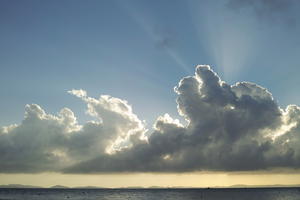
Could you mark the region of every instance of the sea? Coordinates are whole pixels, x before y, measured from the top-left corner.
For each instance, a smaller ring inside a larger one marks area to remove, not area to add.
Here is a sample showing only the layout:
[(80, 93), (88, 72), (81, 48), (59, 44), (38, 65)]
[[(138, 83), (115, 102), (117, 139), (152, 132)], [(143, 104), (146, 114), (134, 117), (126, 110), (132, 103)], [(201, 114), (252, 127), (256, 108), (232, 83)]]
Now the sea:
[(18, 189), (5, 188), (7, 189), (0, 189), (0, 200), (61, 200), (65, 199), (84, 200), (300, 200), (300, 188), (225, 188), (188, 189)]

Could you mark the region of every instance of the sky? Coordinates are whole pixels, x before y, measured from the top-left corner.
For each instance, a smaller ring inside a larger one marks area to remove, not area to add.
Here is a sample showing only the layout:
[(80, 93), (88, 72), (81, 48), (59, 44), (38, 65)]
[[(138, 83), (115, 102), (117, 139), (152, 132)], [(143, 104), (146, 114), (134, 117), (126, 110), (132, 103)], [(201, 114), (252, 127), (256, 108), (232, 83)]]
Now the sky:
[(112, 187), (135, 186), (145, 179), (144, 186), (158, 185), (163, 186), (227, 186), (235, 184), (299, 184), (300, 151), (300, 121), (300, 96), (296, 89), (300, 82), (299, 75), (300, 29), (299, 2), (295, 0), (253, 0), (227, 0), (213, 1), (197, 0), (179, 1), (175, 0), (157, 1), (136, 0), (88, 1), (71, 0), (33, 1), (1, 0), (0, 5), (0, 87), (1, 91), (0, 124), (0, 184), (20, 183), (48, 186), (56, 184), (75, 186), (81, 185), (92, 185)]

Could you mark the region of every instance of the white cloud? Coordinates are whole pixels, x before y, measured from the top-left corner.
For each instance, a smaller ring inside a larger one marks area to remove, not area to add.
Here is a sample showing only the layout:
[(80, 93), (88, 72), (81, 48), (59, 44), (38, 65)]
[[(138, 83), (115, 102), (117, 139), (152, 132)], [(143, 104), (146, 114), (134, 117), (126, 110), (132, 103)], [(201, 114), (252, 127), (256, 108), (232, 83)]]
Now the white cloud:
[(85, 91), (81, 89), (77, 90), (73, 89), (67, 92), (71, 94), (72, 94), (80, 98), (83, 98), (87, 96), (87, 95), (86, 91)]

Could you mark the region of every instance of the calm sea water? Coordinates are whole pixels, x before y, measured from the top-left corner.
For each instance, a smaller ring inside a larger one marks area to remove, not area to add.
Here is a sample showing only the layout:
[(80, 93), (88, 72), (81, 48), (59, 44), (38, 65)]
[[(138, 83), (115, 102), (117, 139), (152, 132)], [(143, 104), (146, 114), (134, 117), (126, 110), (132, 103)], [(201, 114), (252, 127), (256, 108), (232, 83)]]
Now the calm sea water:
[(207, 200), (300, 200), (300, 188), (271, 188), (265, 189), (261, 188), (257, 189), (253, 189), (247, 188), (249, 189), (0, 189), (0, 200), (10, 200), (14, 199), (21, 200), (36, 200), (40, 199), (45, 200), (59, 200), (63, 199), (86, 200), (94, 199), (97, 200), (202, 200), (200, 199)]

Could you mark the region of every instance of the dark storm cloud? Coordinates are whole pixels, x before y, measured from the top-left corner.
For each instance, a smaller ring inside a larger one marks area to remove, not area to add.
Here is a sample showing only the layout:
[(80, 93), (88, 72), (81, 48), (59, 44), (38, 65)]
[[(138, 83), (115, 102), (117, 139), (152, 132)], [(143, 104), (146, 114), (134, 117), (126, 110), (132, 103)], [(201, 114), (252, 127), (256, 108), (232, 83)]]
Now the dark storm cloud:
[(299, 132), (300, 108), (295, 105), (290, 105), (284, 110), (279, 107), (269, 91), (253, 83), (240, 82), (233, 85), (229, 85), (221, 80), (217, 74), (211, 70), (209, 66), (198, 66), (194, 76), (186, 77), (181, 80), (175, 90), (178, 95), (177, 101), (178, 111), (187, 121), (187, 125), (183, 125), (177, 120), (172, 118), (167, 114), (159, 117), (154, 124), (152, 133), (144, 134), (147, 132), (142, 121), (138, 119), (126, 101), (104, 95), (97, 99), (88, 97), (84, 90), (73, 90), (69, 92), (82, 99), (87, 105), (87, 112), (97, 120), (82, 125), (78, 124), (72, 111), (66, 108), (61, 111), (57, 116), (46, 114), (38, 105), (27, 105), (25, 117), (22, 124), (2, 127), (0, 134), (0, 172), (26, 172), (55, 171), (69, 173), (97, 173), (120, 172), (181, 172), (205, 170), (240, 171), (280, 168), (300, 168), (300, 136)]

